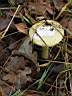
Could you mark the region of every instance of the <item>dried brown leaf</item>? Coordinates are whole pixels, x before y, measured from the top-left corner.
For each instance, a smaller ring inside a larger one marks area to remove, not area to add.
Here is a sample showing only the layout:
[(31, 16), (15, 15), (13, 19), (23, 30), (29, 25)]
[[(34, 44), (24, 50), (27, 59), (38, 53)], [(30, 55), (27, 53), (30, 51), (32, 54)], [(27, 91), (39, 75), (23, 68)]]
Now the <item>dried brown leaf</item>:
[(50, 3), (47, 3), (47, 5), (46, 9), (49, 13), (53, 15), (54, 14), (53, 7), (53, 5), (52, 7)]
[[(27, 82), (32, 82), (32, 79), (30, 75), (31, 74), (31, 68), (27, 67), (26, 66), (25, 70), (18, 70), (17, 81), (16, 82), (20, 81), (19, 82), (17, 86), (21, 86), (21, 87), (27, 84)], [(29, 70), (30, 72), (26, 71)], [(27, 68), (27, 69), (26, 70), (26, 68)]]
[(9, 82), (7, 83), (14, 84), (16, 81), (16, 74), (13, 72), (8, 73), (7, 75), (3, 76), (2, 80), (3, 78), (3, 80)]
[(1, 85), (0, 88), (0, 96), (3, 96), (2, 89)]
[(17, 23), (19, 24), (15, 24), (16, 27), (18, 31), (24, 34), (28, 35), (28, 29), (26, 25), (27, 24), (21, 23)]
[(53, 2), (55, 6), (55, 7), (57, 10), (61, 10), (62, 8), (65, 4), (64, 0), (53, 0)]
[(5, 82), (1, 80), (0, 81), (0, 87), (1, 95), (0, 96), (2, 95), (3, 96), (9, 96), (11, 94), (9, 93), (15, 90), (16, 89), (10, 86)]
[(0, 17), (0, 31), (4, 30), (7, 26), (10, 20), (8, 18), (4, 18)]
[(68, 30), (72, 32), (72, 19), (68, 17), (64, 17), (60, 22), (61, 23), (63, 27), (67, 28)]
[(22, 96), (45, 96), (43, 95), (37, 91), (33, 90), (29, 90), (26, 92), (27, 93)]

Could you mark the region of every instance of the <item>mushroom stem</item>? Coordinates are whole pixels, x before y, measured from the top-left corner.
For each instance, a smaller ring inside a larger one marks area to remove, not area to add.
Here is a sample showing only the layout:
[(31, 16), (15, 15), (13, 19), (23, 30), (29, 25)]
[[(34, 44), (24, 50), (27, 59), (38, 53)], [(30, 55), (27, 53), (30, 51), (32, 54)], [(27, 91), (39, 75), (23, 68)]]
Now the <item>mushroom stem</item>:
[(42, 49), (42, 53), (41, 57), (45, 59), (48, 59), (48, 53), (49, 49), (48, 51), (49, 47), (43, 47)]

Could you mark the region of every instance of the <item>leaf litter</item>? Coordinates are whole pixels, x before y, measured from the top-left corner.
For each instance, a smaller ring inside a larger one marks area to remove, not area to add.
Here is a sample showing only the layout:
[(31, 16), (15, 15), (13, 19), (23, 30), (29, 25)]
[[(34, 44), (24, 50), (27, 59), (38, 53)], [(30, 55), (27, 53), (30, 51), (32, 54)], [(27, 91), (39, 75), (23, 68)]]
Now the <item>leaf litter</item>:
[[(7, 5), (2, 4), (4, 9), (1, 8), (0, 17), (0, 62), (0, 96), (45, 96), (70, 96), (72, 93), (72, 75), (71, 77), (72, 69), (72, 44), (72, 17), (71, 13), (72, 1), (70, 0), (25, 0), (26, 1), (22, 0), (14, 0), (14, 2), (13, 3), (9, 1), (6, 3)], [(34, 49), (34, 45), (30, 40), (28, 33), (31, 26), (40, 20), (47, 20), (45, 19), (57, 20), (63, 27), (65, 31), (65, 35), (63, 40), (56, 46), (50, 49), (49, 53), (49, 57), (48, 60), (45, 60), (38, 58), (38, 54), (36, 49), (37, 47), (36, 45)], [(39, 90), (38, 88), (39, 80), (41, 80), (41, 88)], [(48, 70), (48, 74), (46, 70), (46, 72), (43, 71), (46, 69)], [(15, 93), (19, 90), (20, 90), (19, 93)], [(2, 12), (4, 12), (5, 15), (4, 16)], [(43, 78), (41, 79), (41, 77), (44, 77), (44, 80)], [(20, 7), (17, 6), (19, 6), (20, 3)], [(15, 6), (15, 8), (12, 7)], [(67, 6), (65, 5), (68, 4)], [(55, 56), (55, 60), (54, 58)]]

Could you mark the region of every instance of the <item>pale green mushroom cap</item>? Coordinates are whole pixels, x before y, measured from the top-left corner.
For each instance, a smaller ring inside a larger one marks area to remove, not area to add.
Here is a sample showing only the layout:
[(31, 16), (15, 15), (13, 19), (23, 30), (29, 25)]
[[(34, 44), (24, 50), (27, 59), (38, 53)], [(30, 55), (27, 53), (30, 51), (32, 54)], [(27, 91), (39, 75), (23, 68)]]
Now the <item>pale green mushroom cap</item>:
[[(33, 40), (33, 43), (40, 46), (46, 46), (47, 45), (48, 46), (51, 47), (51, 46), (54, 46), (57, 44), (63, 39), (63, 36), (64, 36), (64, 30), (61, 25), (58, 22), (52, 20), (47, 20), (48, 23), (49, 25), (47, 25), (45, 24), (46, 21), (44, 20), (43, 21), (40, 21), (32, 26), (29, 31), (29, 35), (32, 41)], [(36, 34), (37, 31), (38, 35)], [(44, 40), (42, 41), (41, 38)], [(38, 35), (40, 35), (38, 36)], [(39, 37), (39, 36), (41, 36)], [(42, 37), (40, 38), (40, 37)], [(43, 42), (43, 41), (45, 41)], [(44, 43), (44, 42), (46, 42)], [(46, 43), (46, 45), (45, 44)]]

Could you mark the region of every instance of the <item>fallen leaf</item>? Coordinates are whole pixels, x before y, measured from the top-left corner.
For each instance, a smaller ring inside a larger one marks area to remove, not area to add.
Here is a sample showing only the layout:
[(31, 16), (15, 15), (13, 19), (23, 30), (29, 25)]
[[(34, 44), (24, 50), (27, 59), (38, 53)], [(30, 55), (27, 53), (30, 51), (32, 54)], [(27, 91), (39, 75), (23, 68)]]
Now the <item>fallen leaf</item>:
[(3, 96), (2, 89), (1, 85), (0, 88), (0, 96)]
[(37, 63), (37, 53), (35, 52), (33, 52), (32, 45), (31, 41), (29, 37), (26, 37), (21, 45), (19, 49), (19, 52), (23, 54), (26, 54), (27, 57), (31, 59), (29, 60), (31, 60), (36, 63), (35, 64)]
[(28, 35), (28, 29), (26, 25), (27, 24), (21, 23), (17, 23), (19, 24), (15, 24), (16, 27), (18, 31), (24, 34)]
[(22, 69), (26, 68), (25, 67), (26, 62), (25, 61), (23, 56), (19, 56), (21, 57), (17, 56), (12, 57), (14, 56), (10, 57), (10, 58), (6, 65), (5, 64), (5, 68), (9, 73), (10, 71), (17, 72), (17, 70)]
[(2, 80), (7, 81), (7, 83), (14, 84), (16, 83), (16, 74), (13, 72), (11, 72), (9, 73), (4, 76), (3, 76)]
[(1, 80), (0, 81), (0, 87), (1, 95), (0, 96), (2, 95), (3, 96), (10, 96), (10, 93), (16, 90), (12, 88), (14, 87), (9, 86), (6, 82), (5, 82)]
[(55, 6), (55, 7), (58, 11), (62, 9), (62, 8), (65, 4), (64, 0), (53, 0), (53, 2)]
[(0, 17), (0, 31), (4, 30), (7, 26), (8, 25), (10, 20), (8, 18)]
[(72, 32), (72, 18), (66, 17), (64, 17), (60, 22), (62, 25), (64, 27), (70, 31)]
[(52, 6), (50, 2), (47, 2), (46, 9), (52, 16), (54, 13), (54, 6)]
[(37, 14), (35, 15), (41, 16), (42, 15), (43, 16), (45, 14), (46, 10), (46, 2), (43, 2), (43, 0), (40, 0), (36, 1), (36, 0), (33, 2), (29, 1), (27, 7), (28, 7), (28, 11), (32, 14)]
[(68, 23), (68, 28), (72, 33), (72, 19), (70, 19)]
[(30, 70), (30, 72), (29, 72), (28, 73), (26, 67), (25, 70), (18, 70), (17, 79), (16, 84), (18, 89), (23, 87), (23, 89), (28, 82), (31, 83), (32, 83), (32, 79), (30, 75), (32, 72), (31, 73), (31, 68), (27, 67), (29, 71)]
[(37, 91), (33, 90), (29, 90), (25, 93), (24, 94), (23, 96), (45, 96), (43, 95)]

